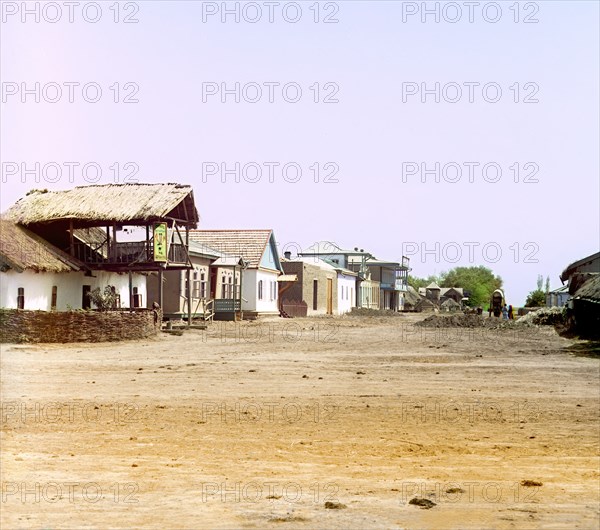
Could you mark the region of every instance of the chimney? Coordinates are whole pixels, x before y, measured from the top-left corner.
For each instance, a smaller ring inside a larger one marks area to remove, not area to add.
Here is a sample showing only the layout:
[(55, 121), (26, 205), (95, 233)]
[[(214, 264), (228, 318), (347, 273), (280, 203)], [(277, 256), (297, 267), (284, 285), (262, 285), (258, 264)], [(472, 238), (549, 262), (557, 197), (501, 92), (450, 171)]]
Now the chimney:
[(291, 259), (291, 251), (285, 251), (284, 254), (285, 259)]

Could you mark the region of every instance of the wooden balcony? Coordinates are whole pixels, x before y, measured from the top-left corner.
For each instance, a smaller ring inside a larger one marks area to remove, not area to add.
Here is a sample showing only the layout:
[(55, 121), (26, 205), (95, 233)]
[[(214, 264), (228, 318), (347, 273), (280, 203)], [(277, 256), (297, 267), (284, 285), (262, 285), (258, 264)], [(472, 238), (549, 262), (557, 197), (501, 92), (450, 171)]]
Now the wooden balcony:
[[(161, 264), (154, 261), (154, 251), (152, 241), (143, 241), (139, 242), (126, 242), (112, 243), (107, 252), (107, 244), (95, 248), (83, 243), (74, 243), (73, 248), (73, 256), (93, 268), (104, 268), (127, 267), (141, 269), (145, 267), (151, 268)], [(181, 244), (171, 243), (169, 249), (167, 267), (172, 266), (180, 267), (187, 265), (187, 256), (185, 246)]]

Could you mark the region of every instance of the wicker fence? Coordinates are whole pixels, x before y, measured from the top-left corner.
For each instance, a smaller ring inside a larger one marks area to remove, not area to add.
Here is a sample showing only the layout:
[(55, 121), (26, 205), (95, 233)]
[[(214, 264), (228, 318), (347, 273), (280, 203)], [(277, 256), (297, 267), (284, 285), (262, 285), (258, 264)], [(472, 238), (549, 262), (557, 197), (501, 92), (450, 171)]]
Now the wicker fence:
[(160, 311), (146, 310), (97, 312), (99, 311), (82, 311), (52, 312), (6, 309), (0, 309), (0, 343), (58, 343), (81, 342), (100, 342), (142, 339), (154, 336), (160, 331), (162, 316)]

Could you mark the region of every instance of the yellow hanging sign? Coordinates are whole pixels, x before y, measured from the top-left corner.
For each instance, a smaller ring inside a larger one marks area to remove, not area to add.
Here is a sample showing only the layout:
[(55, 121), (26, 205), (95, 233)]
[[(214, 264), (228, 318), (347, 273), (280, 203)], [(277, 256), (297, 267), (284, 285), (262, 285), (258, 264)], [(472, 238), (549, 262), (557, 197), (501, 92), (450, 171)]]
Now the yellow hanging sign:
[(166, 262), (168, 253), (167, 236), (167, 223), (156, 223), (153, 228), (154, 254), (154, 262)]

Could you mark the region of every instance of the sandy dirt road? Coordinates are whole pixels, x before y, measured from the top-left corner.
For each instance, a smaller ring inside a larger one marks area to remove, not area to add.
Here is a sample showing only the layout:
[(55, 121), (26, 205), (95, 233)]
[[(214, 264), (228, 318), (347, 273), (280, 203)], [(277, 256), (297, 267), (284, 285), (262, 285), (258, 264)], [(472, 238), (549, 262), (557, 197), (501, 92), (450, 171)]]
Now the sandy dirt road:
[[(2, 432), (1, 437), (1, 528), (508, 528), (598, 528), (600, 521), (600, 378), (598, 358), (573, 353), (576, 342), (558, 337), (553, 330), (479, 332), (417, 329), (412, 323), (424, 317), (405, 315), (391, 318), (277, 319), (241, 324), (214, 324), (209, 331), (188, 331), (182, 336), (162, 335), (155, 340), (95, 345), (3, 345), (1, 351)], [(408, 503), (416, 496), (436, 503), (430, 510)]]

